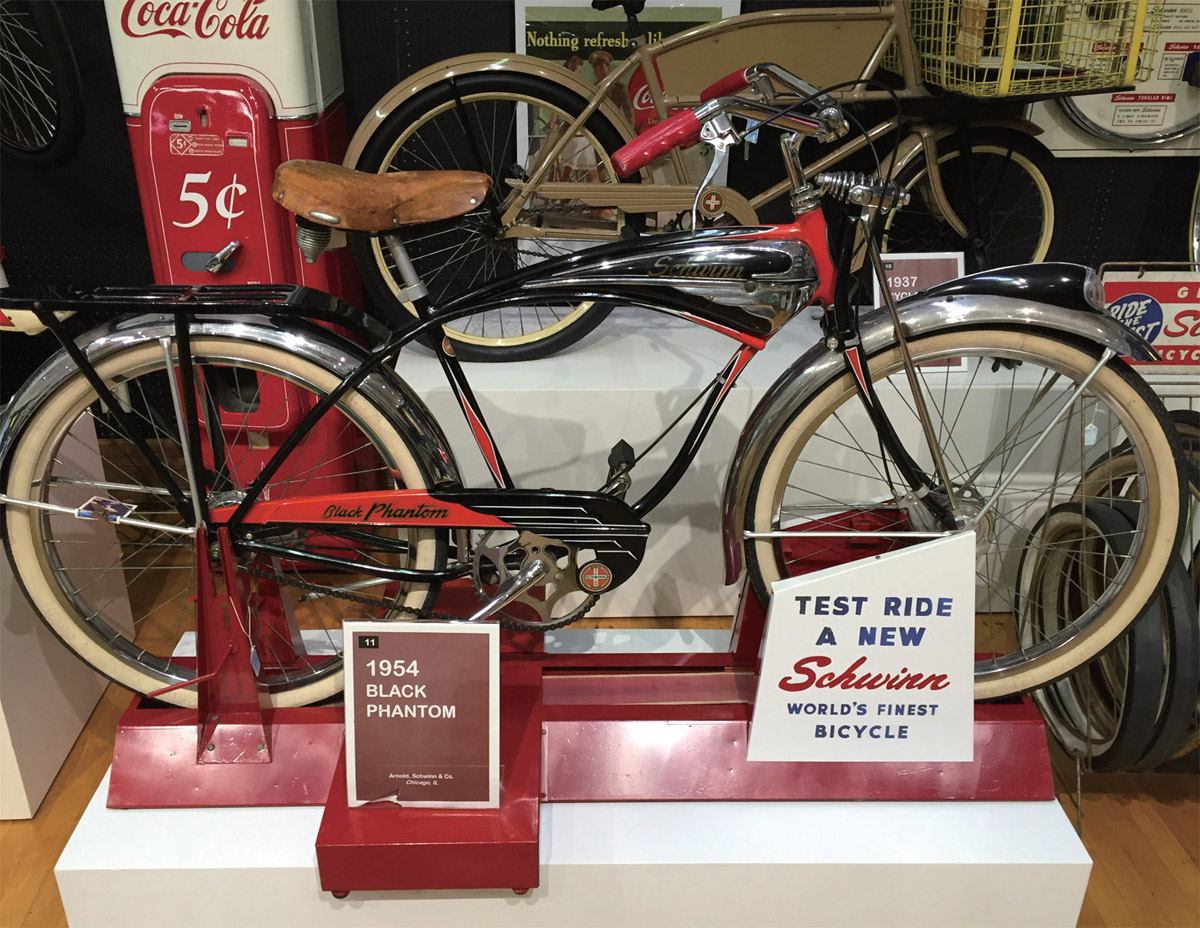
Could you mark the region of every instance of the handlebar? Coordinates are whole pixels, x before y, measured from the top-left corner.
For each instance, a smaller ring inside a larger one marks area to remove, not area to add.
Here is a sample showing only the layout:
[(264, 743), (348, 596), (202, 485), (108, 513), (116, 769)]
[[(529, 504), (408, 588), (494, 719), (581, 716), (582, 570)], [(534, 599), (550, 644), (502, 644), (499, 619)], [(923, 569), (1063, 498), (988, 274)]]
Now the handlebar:
[(715, 82), (701, 92), (700, 99), (705, 102), (723, 96), (734, 95), (751, 86), (748, 74), (750, 69), (746, 68), (735, 71)]
[(646, 131), (614, 153), (612, 159), (615, 170), (622, 177), (626, 177), (677, 147), (682, 147), (699, 140), (702, 124), (701, 111), (710, 105), (706, 104), (693, 110), (681, 110)]
[[(801, 94), (805, 101), (800, 105), (812, 115), (805, 116), (793, 112), (780, 119), (780, 124), (788, 130), (804, 135), (814, 135), (823, 141), (839, 137), (847, 131), (847, 124), (839, 105), (832, 97), (777, 65), (762, 63), (735, 71), (707, 87), (701, 94), (702, 104), (694, 109), (677, 112), (624, 146), (613, 155), (613, 163), (618, 175), (626, 177), (677, 147), (682, 147), (699, 140), (704, 123), (724, 114), (742, 115), (760, 122), (779, 117), (779, 107), (771, 102), (772, 95), (765, 78), (771, 78), (793, 93)], [(759, 90), (758, 98), (734, 96), (751, 86)]]

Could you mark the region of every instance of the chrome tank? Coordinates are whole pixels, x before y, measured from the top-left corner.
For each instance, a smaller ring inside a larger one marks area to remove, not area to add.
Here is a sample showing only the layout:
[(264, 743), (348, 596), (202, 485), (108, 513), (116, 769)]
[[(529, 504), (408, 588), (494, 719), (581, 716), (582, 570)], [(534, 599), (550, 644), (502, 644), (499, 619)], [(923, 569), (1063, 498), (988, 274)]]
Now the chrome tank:
[(768, 231), (767, 227), (739, 227), (650, 237), (615, 243), (543, 262), (510, 278), (440, 307), (444, 311), (459, 314), (469, 306), (482, 308), (533, 299), (540, 301), (594, 299), (639, 306), (700, 319), (741, 333), (762, 338), (770, 336), (811, 300), (820, 282), (810, 249), (798, 241), (755, 240), (752, 235)]

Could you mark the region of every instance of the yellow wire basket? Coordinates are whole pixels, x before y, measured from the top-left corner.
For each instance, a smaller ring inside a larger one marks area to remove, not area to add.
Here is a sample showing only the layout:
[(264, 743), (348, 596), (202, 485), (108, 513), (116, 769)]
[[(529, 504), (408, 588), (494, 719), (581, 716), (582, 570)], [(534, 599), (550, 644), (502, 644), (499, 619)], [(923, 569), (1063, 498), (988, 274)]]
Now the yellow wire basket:
[(1006, 0), (910, 0), (911, 28), (926, 83), (971, 96), (984, 97), (1052, 95), (1083, 92), (1131, 85), (1151, 75), (1154, 43), (1161, 29), (1164, 0), (1072, 0), (1065, 2)]

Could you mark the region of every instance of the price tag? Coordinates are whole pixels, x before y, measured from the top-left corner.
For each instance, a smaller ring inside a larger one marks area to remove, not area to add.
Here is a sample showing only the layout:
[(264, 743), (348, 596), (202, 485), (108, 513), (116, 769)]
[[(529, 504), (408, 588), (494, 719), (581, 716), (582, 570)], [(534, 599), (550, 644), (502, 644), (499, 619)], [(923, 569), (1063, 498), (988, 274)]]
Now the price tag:
[(344, 623), (346, 690), (346, 735), (348, 796), (351, 807), (382, 800), (405, 806), (433, 808), (494, 808), (499, 806), (499, 638), (497, 626), (450, 623), (394, 623), (358, 621)]

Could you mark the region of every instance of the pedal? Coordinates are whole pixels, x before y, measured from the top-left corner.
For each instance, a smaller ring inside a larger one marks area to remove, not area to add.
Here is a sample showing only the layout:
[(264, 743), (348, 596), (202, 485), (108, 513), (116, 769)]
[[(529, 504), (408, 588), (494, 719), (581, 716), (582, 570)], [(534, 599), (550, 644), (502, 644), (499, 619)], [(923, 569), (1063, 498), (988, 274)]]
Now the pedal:
[(623, 499), (633, 483), (629, 473), (637, 460), (633, 448), (623, 439), (617, 442), (611, 450), (608, 459), (609, 470), (605, 485), (601, 488), (601, 492)]
[(535, 559), (528, 562), (516, 572), (500, 583), (494, 595), (469, 617), (468, 621), (475, 622), (489, 618), (530, 588), (536, 585), (549, 571), (548, 565), (539, 559)]

